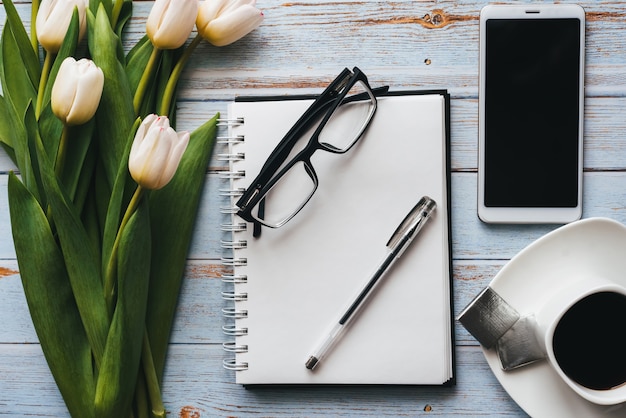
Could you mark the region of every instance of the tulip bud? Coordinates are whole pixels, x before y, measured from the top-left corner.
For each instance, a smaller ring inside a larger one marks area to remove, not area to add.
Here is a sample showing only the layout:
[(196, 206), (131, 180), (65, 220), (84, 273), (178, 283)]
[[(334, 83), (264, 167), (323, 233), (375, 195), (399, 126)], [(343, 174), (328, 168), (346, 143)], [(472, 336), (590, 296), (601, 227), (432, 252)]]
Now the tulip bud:
[(223, 46), (228, 45), (238, 40), (249, 33), (260, 25), (264, 17), (262, 12), (254, 6), (256, 0), (207, 0), (201, 3), (196, 20), (196, 26), (199, 34), (210, 43), (216, 46)]
[(79, 23), (79, 40), (84, 37), (86, 30), (86, 0), (41, 0), (35, 22), (38, 41), (46, 51), (50, 53), (54, 53), (58, 52), (65, 37), (71, 21), (74, 9), (78, 7)]
[(183, 45), (189, 37), (194, 25), (198, 10), (198, 0), (156, 0), (147, 19), (146, 28), (147, 35), (155, 47), (161, 49), (176, 49)]
[(167, 117), (151, 114), (144, 119), (137, 131), (131, 149), (129, 159), (129, 170), (133, 179), (143, 188), (157, 190), (168, 184), (175, 174), (183, 154), (189, 142), (190, 135), (187, 131), (178, 133), (171, 128)]
[(104, 73), (93, 61), (84, 58), (77, 61), (72, 57), (68, 57), (61, 63), (51, 93), (51, 104), (53, 113), (66, 125), (78, 125), (86, 123), (93, 117), (99, 105), (104, 83)]

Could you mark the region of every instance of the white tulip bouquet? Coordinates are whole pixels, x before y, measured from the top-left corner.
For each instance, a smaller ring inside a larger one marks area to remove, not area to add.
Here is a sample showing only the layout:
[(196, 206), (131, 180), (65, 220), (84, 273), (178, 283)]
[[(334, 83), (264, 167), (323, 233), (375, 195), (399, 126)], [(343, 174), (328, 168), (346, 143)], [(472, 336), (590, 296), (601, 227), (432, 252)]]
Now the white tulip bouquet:
[[(147, 21), (146, 35), (126, 54), (120, 42), (132, 13), (132, 0), (32, 0), (30, 35), (11, 0), (3, 0), (7, 18), (0, 43), (0, 143), (19, 170), (9, 175), (8, 190), (13, 238), (25, 295), (42, 350), (70, 414), (75, 417), (129, 417), (166, 416), (160, 390), (171, 328), (206, 171), (215, 136), (218, 114), (191, 133), (175, 131), (175, 94), (178, 80), (195, 47), (204, 39), (220, 47), (245, 36), (262, 22), (263, 16), (251, 0), (156, 0)], [(196, 24), (197, 36), (187, 42)]]

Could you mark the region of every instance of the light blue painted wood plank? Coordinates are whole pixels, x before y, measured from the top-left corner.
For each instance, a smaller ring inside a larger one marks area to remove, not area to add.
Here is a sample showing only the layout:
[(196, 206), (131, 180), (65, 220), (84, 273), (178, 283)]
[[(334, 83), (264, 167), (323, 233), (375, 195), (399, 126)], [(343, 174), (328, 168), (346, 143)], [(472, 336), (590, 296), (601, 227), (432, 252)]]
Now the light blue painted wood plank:
[[(476, 215), (476, 173), (454, 173), (452, 177), (452, 200), (453, 256), (457, 259), (508, 259), (531, 242), (556, 227), (555, 225), (490, 225), (482, 223)], [(584, 176), (583, 217), (607, 216), (626, 224), (626, 172), (587, 172)], [(209, 174), (199, 213), (199, 218), (189, 255), (190, 259), (219, 259), (222, 253), (219, 240), (225, 237), (219, 226), (226, 218), (219, 211), (219, 206), (226, 203), (218, 190), (226, 185), (217, 174)], [(10, 259), (15, 258), (10, 230), (6, 192), (6, 176), (0, 176), (0, 259)]]
[[(222, 267), (217, 260), (212, 261), (189, 261), (185, 273), (170, 342), (174, 344), (182, 343), (193, 344), (222, 343), (225, 339), (222, 329), (223, 322), (222, 309), (226, 304), (221, 298), (221, 291), (226, 289), (219, 277)], [(30, 317), (16, 261), (0, 261), (0, 325), (0, 344), (31, 344), (39, 342)]]
[[(193, 97), (221, 97), (226, 94), (235, 95), (243, 89), (255, 89), (261, 92), (280, 86), (287, 88), (319, 88), (334, 75), (338, 67), (358, 65), (370, 75), (371, 82), (392, 84), (403, 87), (427, 87), (448, 88), (456, 95), (477, 95), (478, 39), (478, 13), (485, 2), (430, 1), (426, 2), (351, 2), (288, 3), (268, 1), (260, 4), (265, 10), (267, 23), (243, 42), (224, 48), (215, 48), (203, 43), (197, 51), (198, 58), (191, 63), (189, 77), (183, 80), (182, 87)], [(588, 13), (587, 81), (590, 92), (624, 94), (626, 85), (623, 78), (624, 40), (619, 34), (623, 10), (619, 3), (582, 2)], [(429, 20), (442, 22), (436, 26), (428, 24)]]
[[(174, 345), (171, 349), (165, 374), (164, 403), (171, 416), (190, 417), (245, 417), (249, 416), (306, 417), (344, 416), (375, 417), (421, 416), (426, 408), (430, 408), (429, 416), (443, 416), (522, 417), (526, 416), (499, 385), (477, 347), (460, 348), (457, 352), (459, 367), (458, 384), (454, 387), (320, 387), (316, 388), (294, 387), (268, 389), (262, 388), (247, 388), (234, 384), (234, 373), (222, 368), (223, 353), (219, 345)], [(19, 347), (12, 345), (0, 345), (0, 369), (4, 373), (0, 383), (0, 417), (30, 416), (63, 418), (68, 416), (48, 370), (38, 344)]]
[[(229, 324), (230, 320), (222, 316), (222, 308), (230, 305), (221, 299), (221, 292), (229, 289), (229, 285), (224, 284), (217, 278), (222, 266), (209, 262), (190, 261), (186, 270), (170, 341), (173, 344), (220, 344), (228, 339), (221, 330), (222, 325)], [(15, 263), (3, 263), (0, 266), (1, 271), (13, 270), (14, 274), (0, 277), (0, 324), (0, 344), (30, 344), (38, 342), (29, 314)], [(505, 260), (456, 260), (453, 264), (454, 316), (456, 317), (465, 306), (491, 281), (506, 262)], [(476, 340), (456, 321), (455, 326), (455, 338), (457, 346), (477, 345)]]
[[(453, 250), (455, 259), (509, 259), (526, 246), (539, 237), (557, 227), (557, 225), (493, 225), (482, 223), (476, 215), (477, 188), (477, 177), (475, 173), (456, 173), (452, 178), (452, 202)], [(626, 173), (620, 172), (588, 172), (584, 174), (583, 213), (584, 218), (600, 216), (609, 217), (626, 224)]]
[[(623, 114), (623, 110), (626, 106), (626, 97), (588, 97), (586, 103), (584, 138), (584, 165), (587, 170), (626, 170), (626, 119)], [(477, 167), (478, 119), (478, 103), (476, 99), (453, 98), (451, 102), (451, 148), (452, 168), (456, 171), (475, 171)], [(227, 106), (230, 101), (179, 101), (178, 129), (192, 131), (220, 111), (223, 118), (227, 118)], [(218, 155), (227, 151), (224, 146), (217, 145), (209, 164), (209, 171), (225, 171), (228, 163), (218, 160)], [(0, 149), (0, 174), (16, 169), (4, 151)], [(219, 135), (226, 135), (226, 127), (219, 127)], [(296, 90), (291, 94), (298, 94)]]
[[(265, 23), (242, 41), (223, 48), (216, 48), (204, 42), (198, 47), (181, 82), (181, 96), (197, 100), (228, 99), (250, 90), (266, 93), (277, 89), (290, 90), (297, 88), (319, 89), (330, 80), (341, 67), (357, 65), (370, 75), (371, 81), (405, 87), (449, 88), (455, 95), (477, 97), (478, 39), (478, 15), (484, 1), (459, 2), (455, 1), (397, 1), (392, 4), (383, 1), (285, 2), (278, 0), (266, 0), (258, 3), (266, 15)], [(581, 1), (587, 12), (587, 75), (588, 95), (626, 94), (626, 40), (621, 34), (624, 15), (623, 2), (603, 2)], [(145, 20), (152, 2), (134, 2), (136, 14), (129, 25), (124, 44), (126, 51), (145, 33)], [(19, 10), (25, 18), (29, 15), (27, 4), (19, 4)], [(4, 22), (4, 12), (0, 10), (0, 21)]]
[[(623, 114), (623, 110), (626, 106), (626, 97), (590, 97), (586, 99), (584, 138), (584, 165), (587, 170), (626, 170), (626, 119)], [(451, 146), (452, 168), (456, 171), (475, 171), (477, 167), (478, 115), (478, 103), (476, 99), (453, 98), (451, 102)], [(206, 102), (196, 101), (179, 101), (178, 129), (192, 131), (220, 111), (223, 118), (227, 118), (227, 106), (229, 101), (211, 101)], [(224, 171), (227, 167), (226, 162), (218, 160), (218, 154), (226, 152), (225, 146), (217, 145), (208, 167), (213, 171)], [(4, 151), (0, 149), (0, 174), (16, 169)], [(226, 135), (226, 127), (220, 127), (218, 135)], [(394, 84), (393, 88), (400, 89)], [(291, 94), (297, 94), (296, 90)]]
[[(221, 298), (221, 291), (230, 290), (230, 285), (224, 284), (218, 277), (223, 268), (215, 261), (189, 261), (186, 269), (170, 341), (173, 344), (220, 344), (228, 339), (222, 332), (222, 326), (231, 322), (222, 316), (222, 308), (230, 305)], [(30, 344), (38, 342), (30, 317), (18, 271), (17, 263), (13, 261), (1, 261), (0, 266), (0, 308), (0, 344)], [(503, 265), (504, 261), (459, 260), (454, 262), (454, 298), (455, 316), (487, 285)], [(457, 345), (477, 345), (476, 340), (467, 333), (464, 328), (457, 323), (455, 330)]]

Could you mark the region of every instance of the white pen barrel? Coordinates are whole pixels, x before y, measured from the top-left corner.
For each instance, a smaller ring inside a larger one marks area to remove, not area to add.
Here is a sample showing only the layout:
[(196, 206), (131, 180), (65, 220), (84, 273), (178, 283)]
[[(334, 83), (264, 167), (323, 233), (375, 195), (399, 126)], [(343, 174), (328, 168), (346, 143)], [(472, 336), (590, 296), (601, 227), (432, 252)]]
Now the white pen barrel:
[(316, 351), (310, 357), (306, 363), (306, 367), (312, 371), (317, 365), (325, 356), (332, 347), (336, 341), (340, 338), (345, 328), (341, 323), (337, 323), (328, 334), (324, 341)]

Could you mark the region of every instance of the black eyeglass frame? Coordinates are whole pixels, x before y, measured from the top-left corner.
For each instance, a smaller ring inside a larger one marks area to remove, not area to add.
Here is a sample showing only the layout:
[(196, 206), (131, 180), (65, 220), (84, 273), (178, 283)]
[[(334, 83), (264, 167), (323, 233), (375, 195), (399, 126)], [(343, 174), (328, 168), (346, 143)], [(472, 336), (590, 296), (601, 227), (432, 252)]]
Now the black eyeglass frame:
[[(310, 161), (312, 155), (320, 149), (337, 154), (343, 154), (350, 150), (359, 140), (367, 129), (376, 111), (377, 105), (376, 97), (385, 94), (388, 90), (388, 86), (375, 89), (371, 88), (365, 74), (359, 68), (355, 67), (351, 72), (347, 67), (338, 76), (309, 107), (283, 138), (272, 152), (256, 177), (235, 204), (239, 209), (237, 213), (242, 219), (254, 223), (255, 227), (254, 236), (260, 236), (260, 224), (273, 229), (284, 225), (290, 220), (306, 205), (317, 189), (319, 182), (317, 175)], [(272, 188), (293, 166), (299, 162), (303, 163), (307, 173), (313, 182), (314, 186), (310, 194), (292, 214), (281, 222), (275, 225), (263, 222), (263, 199)], [(319, 136), (328, 121), (339, 106), (351, 102), (363, 100), (368, 98), (372, 101), (373, 107), (368, 118), (361, 128), (353, 142), (344, 149), (337, 148), (330, 144), (319, 141)], [(296, 144), (304, 133), (318, 120), (320, 112), (326, 112), (308, 141), (307, 145), (292, 158), (287, 164), (283, 165)], [(350, 90), (357, 82), (362, 82), (366, 89), (363, 93), (346, 97)], [(259, 204), (259, 216), (255, 217), (251, 212)]]

